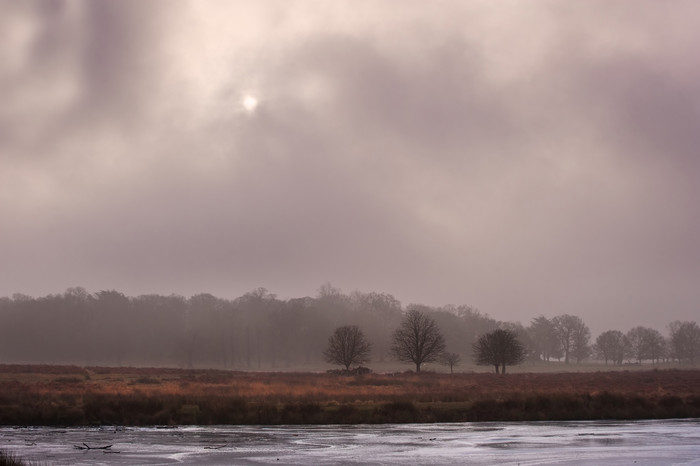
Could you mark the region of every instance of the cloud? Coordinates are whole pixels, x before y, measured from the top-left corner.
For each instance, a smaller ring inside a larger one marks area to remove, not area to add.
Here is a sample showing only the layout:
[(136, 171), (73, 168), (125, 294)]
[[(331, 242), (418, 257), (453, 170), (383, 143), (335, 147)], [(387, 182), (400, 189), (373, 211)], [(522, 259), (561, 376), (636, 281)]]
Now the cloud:
[[(684, 2), (672, 11), (647, 2), (621, 4), (537, 2), (525, 9), (515, 4), (444, 2), (439, 8), (408, 1), (400, 12), (392, 3), (248, 2), (84, 2), (18, 5), (10, 1), (0, 22), (7, 38), (0, 47), (0, 95), (7, 104), (0, 111), (0, 214), (5, 219), (0, 250), (9, 265), (0, 275), (0, 294), (55, 292), (76, 284), (92, 289), (117, 288), (129, 294), (210, 292), (230, 298), (261, 285), (285, 297), (312, 294), (320, 283), (393, 293), (404, 302), (471, 303), (500, 318), (526, 320), (538, 314), (577, 313), (623, 327), (631, 314), (663, 326), (667, 315), (653, 316), (666, 302), (687, 319), (699, 300), (692, 284), (700, 271), (695, 241), (700, 229), (696, 211), (698, 71), (692, 52), (698, 34), (691, 21), (696, 5)], [(260, 103), (253, 112), (243, 111), (243, 96), (253, 94)]]

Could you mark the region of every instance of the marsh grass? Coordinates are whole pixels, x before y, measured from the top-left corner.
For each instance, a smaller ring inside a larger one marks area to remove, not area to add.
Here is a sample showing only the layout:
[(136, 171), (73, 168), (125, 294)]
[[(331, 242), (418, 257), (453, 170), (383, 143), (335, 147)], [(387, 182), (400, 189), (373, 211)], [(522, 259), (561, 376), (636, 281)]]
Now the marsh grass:
[(27, 466), (27, 463), (26, 463), (15, 456), (9, 453), (3, 452), (5, 451), (0, 451), (0, 466)]
[(293, 424), (490, 421), (528, 420), (627, 419), (700, 417), (700, 370), (664, 370), (573, 373), (457, 374), (426, 373), (368, 374), (348, 377), (317, 373), (266, 373), (130, 368), (83, 368), (52, 366), (0, 366), (0, 425), (64, 425)]

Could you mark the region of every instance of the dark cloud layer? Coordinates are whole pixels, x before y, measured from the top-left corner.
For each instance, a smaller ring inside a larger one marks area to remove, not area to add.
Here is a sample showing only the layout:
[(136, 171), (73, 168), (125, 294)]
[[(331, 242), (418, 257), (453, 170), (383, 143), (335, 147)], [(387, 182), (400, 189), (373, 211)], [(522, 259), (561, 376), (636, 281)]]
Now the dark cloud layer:
[[(700, 219), (697, 213), (700, 71), (693, 53), (699, 34), (690, 19), (699, 13), (694, 2), (678, 2), (671, 8), (652, 2), (534, 2), (527, 5), (445, 1), (437, 8), (411, 1), (399, 12), (391, 2), (117, 2), (6, 2), (0, 24), (0, 97), (6, 104), (0, 110), (0, 295), (53, 293), (78, 284), (92, 290), (116, 288), (129, 294), (210, 292), (230, 298), (262, 285), (286, 298), (312, 294), (327, 280), (344, 289), (388, 291), (404, 302), (472, 304), (500, 319), (527, 320), (537, 315), (580, 314), (595, 331), (641, 324), (661, 327), (673, 319), (695, 319), (699, 302)], [(260, 104), (248, 111), (241, 101), (252, 94)]]

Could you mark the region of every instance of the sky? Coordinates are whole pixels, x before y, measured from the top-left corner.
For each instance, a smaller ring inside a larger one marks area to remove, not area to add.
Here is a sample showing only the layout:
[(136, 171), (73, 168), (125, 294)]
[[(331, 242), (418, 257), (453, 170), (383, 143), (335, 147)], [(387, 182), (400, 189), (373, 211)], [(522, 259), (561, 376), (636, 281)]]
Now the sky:
[(115, 289), (128, 295), (209, 293), (231, 299), (262, 286), (283, 299), (315, 295), (324, 282), (346, 291), (388, 292), (404, 303), (471, 305), (497, 319), (527, 322), (539, 315), (578, 314), (595, 332), (643, 325), (663, 329), (672, 320), (697, 320), (700, 313), (700, 62), (698, 58), (700, 3), (693, 1), (602, 0), (342, 1), (259, 0), (253, 1), (0, 1), (0, 296), (42, 296), (80, 285), (91, 292)]

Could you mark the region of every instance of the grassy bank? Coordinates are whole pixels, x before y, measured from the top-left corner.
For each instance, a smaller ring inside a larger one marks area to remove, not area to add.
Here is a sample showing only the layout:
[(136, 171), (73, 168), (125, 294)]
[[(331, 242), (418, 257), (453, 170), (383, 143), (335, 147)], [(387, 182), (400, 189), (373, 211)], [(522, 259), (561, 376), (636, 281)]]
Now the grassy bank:
[(257, 373), (198, 370), (125, 368), (86, 368), (67, 366), (0, 366), (0, 425), (87, 425), (108, 424), (131, 425), (216, 424), (293, 424), (439, 422), (513, 420), (636, 419), (700, 417), (700, 370), (666, 370), (571, 373), (467, 374), (372, 374), (350, 377), (309, 373)]

